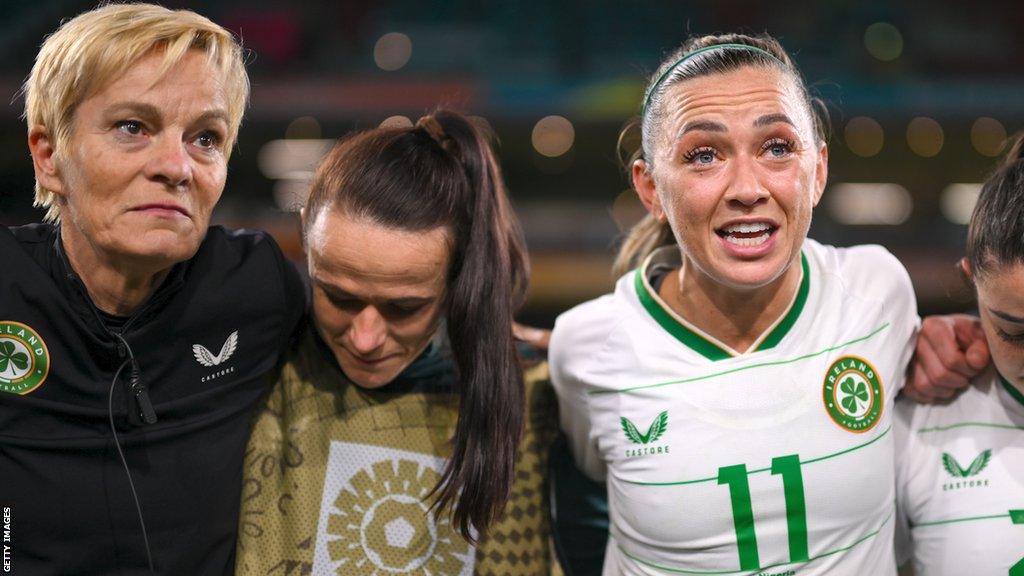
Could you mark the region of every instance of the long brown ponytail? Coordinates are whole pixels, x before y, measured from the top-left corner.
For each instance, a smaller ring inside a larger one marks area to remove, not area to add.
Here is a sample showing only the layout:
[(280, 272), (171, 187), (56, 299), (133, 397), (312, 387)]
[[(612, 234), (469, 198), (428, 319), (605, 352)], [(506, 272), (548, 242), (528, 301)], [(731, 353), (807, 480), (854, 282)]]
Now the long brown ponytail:
[(452, 442), (452, 452), (435, 492), (437, 509), (450, 509), (462, 535), (471, 541), (473, 528), (483, 535), (505, 506), (513, 479), (516, 452), (522, 433), (524, 414), (523, 384), (512, 332), (513, 314), (525, 297), (529, 268), (522, 232), (508, 200), (499, 166), (484, 130), (459, 113), (441, 109), (407, 128), (382, 128), (357, 134), (341, 141), (323, 161), (314, 178), (304, 221), (310, 223), (325, 208), (342, 210), (392, 228), (415, 231), (446, 226), (453, 237), (447, 281), (446, 324), (457, 375), (459, 399), (458, 421)]

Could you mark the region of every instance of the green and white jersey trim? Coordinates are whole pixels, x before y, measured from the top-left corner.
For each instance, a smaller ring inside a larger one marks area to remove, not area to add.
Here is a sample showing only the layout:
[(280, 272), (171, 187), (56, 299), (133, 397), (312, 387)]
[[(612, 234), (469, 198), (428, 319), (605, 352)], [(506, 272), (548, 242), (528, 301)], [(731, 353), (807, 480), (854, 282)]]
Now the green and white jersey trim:
[(1022, 407), (1024, 407), (1024, 394), (1013, 385), (1006, 380), (1002, 375), (999, 375), (1000, 382), (1007, 395), (1015, 401)]
[(802, 564), (813, 562), (838, 554), (850, 551), (859, 545), (876, 537), (890, 526), (893, 513), (890, 513), (875, 530), (861, 536), (848, 545), (822, 552), (802, 562), (782, 562), (761, 567), (755, 571), (743, 570), (731, 570), (699, 571), (682, 569), (658, 564), (632, 555), (626, 550), (613, 541), (614, 545), (620, 550), (623, 555), (647, 567), (659, 570), (666, 573), (675, 574), (698, 575), (757, 575), (768, 574), (774, 571), (783, 570), (783, 574), (796, 574), (796, 572), (784, 572), (788, 568), (797, 568)]
[[(800, 467), (831, 459), (844, 456), (868, 447), (886, 437), (890, 433), (890, 428), (886, 428), (876, 436), (865, 442), (831, 453), (799, 460)], [(662, 482), (653, 482), (625, 479), (621, 481), (640, 486), (676, 486), (714, 482), (719, 481), (720, 475), (702, 478), (690, 479), (684, 479)], [(744, 471), (748, 476), (757, 474), (772, 473), (774, 468), (768, 466)]]
[(640, 268), (633, 273), (636, 291), (640, 302), (660, 326), (682, 343), (710, 360), (720, 360), (739, 356), (743, 354), (773, 348), (787, 335), (803, 311), (810, 289), (810, 274), (808, 260), (805, 254), (801, 253), (801, 279), (798, 287), (785, 311), (750, 347), (746, 352), (738, 352), (689, 322), (669, 307), (652, 286), (648, 274), (652, 262), (663, 261), (679, 260), (678, 248), (673, 247), (665, 247), (654, 252), (648, 257)]
[(788, 364), (793, 364), (818, 357), (859, 344), (871, 341), (891, 328), (891, 324), (887, 322), (876, 327), (866, 334), (819, 349), (791, 357), (778, 359), (774, 358), (759, 362), (745, 363), (716, 372), (711, 372), (690, 377), (633, 386), (617, 389), (597, 389), (586, 391), (590, 395), (619, 394), (634, 394), (644, 390), (663, 387), (689, 384), (714, 378), (729, 376), (734, 374), (772, 367), (784, 366)]
[(948, 405), (923, 406), (901, 401), (898, 405), (895, 426), (897, 446), (897, 509), (896, 536), (897, 559), (900, 563), (912, 561), (917, 574), (924, 576), (944, 576), (956, 574), (998, 574), (1014, 576), (1024, 575), (1024, 409), (1024, 397), (1019, 390), (993, 371), (979, 378), (959, 397)]
[[(617, 282), (615, 293), (581, 305), (557, 319), (550, 350), (552, 380), (559, 397), (561, 423), (578, 465), (590, 477), (607, 482), (612, 539), (605, 554), (606, 575), (725, 574), (895, 574), (892, 548), (894, 495), (892, 401), (901, 386), (917, 323), (916, 308), (909, 277), (897, 260), (880, 247), (833, 248), (808, 240), (801, 251), (801, 281), (790, 305), (747, 353), (730, 350), (672, 313), (653, 291), (648, 275), (658, 266), (672, 267), (679, 250), (671, 247)], [(842, 419), (835, 415), (836, 405), (844, 408)]]

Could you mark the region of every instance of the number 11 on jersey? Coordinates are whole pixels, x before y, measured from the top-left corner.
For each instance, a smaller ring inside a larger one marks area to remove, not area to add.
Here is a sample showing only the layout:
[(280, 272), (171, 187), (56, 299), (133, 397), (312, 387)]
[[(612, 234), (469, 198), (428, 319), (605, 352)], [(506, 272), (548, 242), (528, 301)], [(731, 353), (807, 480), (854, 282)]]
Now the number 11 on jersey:
[[(787, 515), (788, 544), (791, 563), (809, 560), (806, 509), (804, 490), (799, 455), (793, 454), (773, 458), (771, 468), (771, 474), (781, 476), (784, 490)], [(718, 484), (729, 486), (741, 570), (757, 570), (761, 568), (755, 530), (747, 469), (745, 464), (719, 467)]]

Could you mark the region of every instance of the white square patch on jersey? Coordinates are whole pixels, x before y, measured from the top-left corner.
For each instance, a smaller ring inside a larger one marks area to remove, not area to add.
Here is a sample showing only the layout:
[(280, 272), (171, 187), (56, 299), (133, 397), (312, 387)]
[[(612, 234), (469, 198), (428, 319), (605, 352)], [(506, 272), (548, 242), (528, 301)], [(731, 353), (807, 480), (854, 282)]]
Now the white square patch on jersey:
[(312, 569), (314, 575), (381, 576), (394, 574), (472, 576), (476, 549), (459, 536), (446, 513), (436, 517), (424, 500), (439, 479), (445, 463), (444, 459), (432, 455), (346, 442), (332, 442), (325, 473)]

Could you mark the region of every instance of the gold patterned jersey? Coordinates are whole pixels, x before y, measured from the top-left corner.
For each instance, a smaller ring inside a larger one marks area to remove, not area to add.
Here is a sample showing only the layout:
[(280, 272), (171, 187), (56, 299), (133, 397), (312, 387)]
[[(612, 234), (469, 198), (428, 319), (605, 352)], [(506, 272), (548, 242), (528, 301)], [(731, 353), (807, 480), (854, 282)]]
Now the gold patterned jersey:
[(434, 345), (397, 378), (381, 390), (361, 389), (346, 378), (312, 331), (296, 346), (258, 417), (246, 452), (236, 574), (249, 576), (356, 575), (540, 575), (549, 573), (548, 531), (544, 477), (548, 447), (556, 426), (553, 394), (548, 383), (546, 362), (525, 367), (527, 419), (510, 500), (502, 517), (475, 547), (460, 536), (448, 514), (431, 510), (428, 495), (441, 476), (457, 417), (457, 403), (452, 391), (453, 371), (445, 345)]

